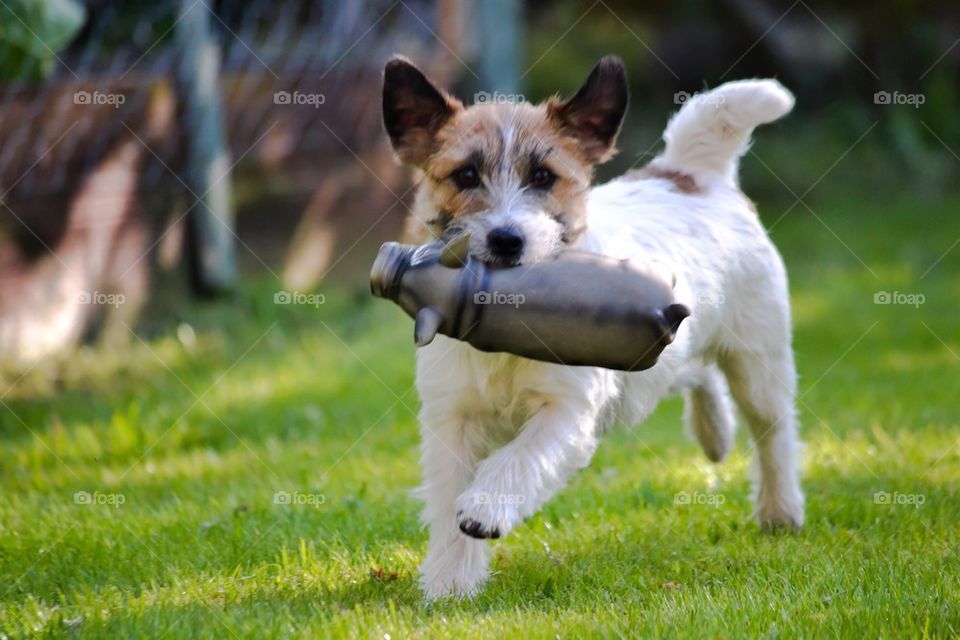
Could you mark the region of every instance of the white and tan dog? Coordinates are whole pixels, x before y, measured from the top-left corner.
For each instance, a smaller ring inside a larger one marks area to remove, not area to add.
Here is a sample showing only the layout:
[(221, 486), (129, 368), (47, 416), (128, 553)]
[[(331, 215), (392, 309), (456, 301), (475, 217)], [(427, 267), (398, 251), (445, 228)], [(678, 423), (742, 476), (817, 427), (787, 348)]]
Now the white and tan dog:
[(398, 158), (422, 171), (413, 212), (435, 237), (450, 238), (469, 231), (473, 255), (497, 265), (532, 263), (571, 246), (668, 268), (676, 278), (675, 296), (693, 312), (653, 369), (634, 373), (543, 363), (505, 354), (484, 353), (442, 335), (417, 353), (417, 385), (422, 402), (423, 519), (431, 535), (420, 582), (426, 598), (474, 595), (489, 575), (485, 538), (504, 536), (563, 487), (572, 473), (588, 464), (604, 430), (615, 423), (636, 424), (645, 419), (665, 395), (681, 391), (686, 399), (686, 422), (710, 460), (719, 461), (729, 452), (735, 432), (731, 392), (750, 430), (756, 449), (755, 513), (763, 528), (798, 528), (803, 522), (804, 500), (798, 480), (798, 446), (794, 414), (795, 378), (787, 281), (783, 262), (761, 225), (752, 202), (738, 189), (737, 168), (755, 126), (783, 117), (793, 107), (793, 96), (775, 80), (734, 81), (688, 101), (666, 126), (664, 152), (644, 168), (591, 189), (593, 166), (611, 158), (629, 97), (622, 61), (608, 56), (599, 62), (577, 93), (565, 102), (554, 97), (543, 104), (464, 105), (435, 86), (408, 61), (397, 57), (386, 65), (383, 96), (384, 122)]

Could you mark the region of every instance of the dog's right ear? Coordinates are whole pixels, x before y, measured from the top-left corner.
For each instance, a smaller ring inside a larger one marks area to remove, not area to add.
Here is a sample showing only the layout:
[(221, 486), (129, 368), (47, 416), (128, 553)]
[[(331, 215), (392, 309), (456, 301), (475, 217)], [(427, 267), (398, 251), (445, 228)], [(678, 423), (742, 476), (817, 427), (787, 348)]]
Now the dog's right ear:
[(461, 103), (434, 86), (421, 71), (405, 58), (396, 56), (385, 65), (382, 104), (384, 124), (394, 149), (401, 161), (416, 166), (422, 165), (434, 151), (435, 133), (462, 107)]

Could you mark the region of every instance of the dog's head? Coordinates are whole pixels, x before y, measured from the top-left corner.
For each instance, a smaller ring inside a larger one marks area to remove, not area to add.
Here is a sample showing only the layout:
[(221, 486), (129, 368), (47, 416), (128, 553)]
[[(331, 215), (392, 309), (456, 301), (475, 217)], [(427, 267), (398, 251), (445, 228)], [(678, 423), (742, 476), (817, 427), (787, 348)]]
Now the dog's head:
[(448, 239), (469, 232), (471, 254), (491, 264), (503, 266), (537, 262), (575, 241), (585, 230), (587, 197), (594, 166), (612, 157), (629, 96), (621, 59), (607, 56), (598, 63), (577, 93), (565, 101), (555, 97), (535, 106), (524, 102), (465, 105), (435, 86), (409, 61), (398, 56), (386, 64), (383, 91), (383, 121), (399, 160), (422, 171), (413, 211), (433, 237)]

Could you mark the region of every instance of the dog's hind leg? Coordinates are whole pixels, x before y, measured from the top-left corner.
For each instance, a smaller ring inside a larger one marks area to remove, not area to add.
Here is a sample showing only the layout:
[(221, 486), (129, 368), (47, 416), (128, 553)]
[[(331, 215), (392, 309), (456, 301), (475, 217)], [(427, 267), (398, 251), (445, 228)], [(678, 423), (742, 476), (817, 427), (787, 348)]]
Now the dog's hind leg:
[(728, 352), (720, 361), (734, 397), (750, 429), (756, 450), (756, 474), (754, 496), (758, 521), (764, 529), (798, 528), (802, 525), (804, 516), (804, 499), (799, 482), (798, 452), (799, 446), (795, 422), (795, 373), (792, 353), (788, 343), (777, 347), (771, 346), (761, 350), (737, 349)]
[(685, 406), (684, 418), (689, 433), (696, 438), (705, 454), (712, 462), (718, 462), (724, 459), (732, 447), (736, 426), (732, 402), (726, 382), (716, 365), (710, 364), (699, 370), (696, 382), (684, 390)]

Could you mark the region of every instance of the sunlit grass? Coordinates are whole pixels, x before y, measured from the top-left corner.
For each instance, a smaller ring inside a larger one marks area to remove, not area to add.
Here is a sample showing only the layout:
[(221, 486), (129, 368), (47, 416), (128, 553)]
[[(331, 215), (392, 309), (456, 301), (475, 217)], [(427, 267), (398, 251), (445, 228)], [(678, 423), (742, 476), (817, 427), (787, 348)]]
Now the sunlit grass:
[[(170, 309), (138, 330), (143, 339), (117, 351), (82, 350), (54, 379), (44, 367), (27, 375), (0, 406), (0, 630), (14, 638), (30, 634), (100, 637), (468, 636), (852, 637), (954, 636), (960, 632), (957, 535), (960, 518), (960, 340), (955, 327), (960, 247), (924, 275), (960, 233), (957, 200), (929, 205), (812, 200), (821, 221), (796, 209), (772, 229), (792, 276), (808, 511), (806, 528), (797, 535), (763, 536), (749, 517), (749, 439), (741, 432), (736, 452), (721, 466), (710, 465), (680, 431), (681, 403), (671, 399), (643, 426), (610, 434), (590, 467), (539, 514), (493, 547), (495, 576), (475, 602), (421, 603), (415, 573), (426, 543), (409, 490), (417, 483), (418, 460), (410, 321), (389, 305), (368, 299), (361, 288), (330, 288), (320, 309), (273, 305), (271, 283), (251, 284), (236, 300)], [(878, 290), (925, 294), (920, 307), (873, 304)], [(677, 505), (680, 491), (710, 503)], [(76, 492), (86, 492), (96, 504), (76, 504)], [(290, 494), (292, 504), (277, 504), (278, 492)], [(768, 223), (783, 213), (770, 205)]]

